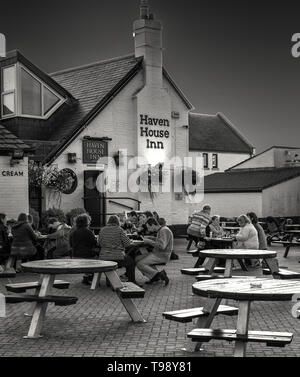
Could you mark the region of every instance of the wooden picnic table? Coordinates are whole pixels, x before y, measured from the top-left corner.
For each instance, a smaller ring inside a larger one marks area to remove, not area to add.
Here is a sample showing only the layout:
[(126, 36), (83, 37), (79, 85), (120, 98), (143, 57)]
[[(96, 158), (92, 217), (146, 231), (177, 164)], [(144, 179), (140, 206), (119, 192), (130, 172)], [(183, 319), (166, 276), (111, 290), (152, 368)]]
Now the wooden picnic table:
[(206, 268), (209, 272), (207, 273), (212, 274), (216, 265), (218, 259), (222, 259), (226, 260), (224, 277), (232, 277), (233, 260), (254, 259), (264, 259), (269, 267), (272, 274), (278, 272), (278, 267), (275, 258), (277, 257), (277, 253), (275, 251), (261, 250), (235, 249), (208, 249), (199, 251), (199, 257), (206, 258), (204, 263)]
[(284, 233), (291, 234), (295, 236), (300, 235), (300, 229), (296, 229), (292, 230), (288, 230), (284, 231)]
[(240, 227), (238, 226), (233, 227), (229, 226), (225, 226), (224, 228), (223, 226), (223, 230), (227, 231), (234, 232), (236, 231), (237, 233), (240, 229)]
[[(36, 293), (37, 299), (49, 296), (55, 280), (55, 275), (64, 274), (106, 273), (105, 274), (114, 289), (123, 288), (123, 284), (120, 279), (116, 271), (118, 264), (115, 262), (98, 260), (80, 259), (53, 259), (49, 260), (43, 260), (24, 263), (22, 265), (23, 272), (37, 273), (41, 274), (40, 281), (40, 287), (36, 289)], [(32, 320), (30, 326), (27, 337), (25, 338), (39, 338), (47, 309), (47, 302), (37, 302), (34, 305)], [(128, 298), (124, 299), (118, 295), (123, 305), (134, 322), (145, 322), (132, 300)]]
[[(300, 294), (300, 281), (286, 281), (262, 278), (258, 278), (251, 280), (240, 278), (242, 279), (223, 279), (212, 281), (206, 281), (193, 284), (193, 293), (200, 296), (207, 298), (204, 310), (208, 316), (199, 318), (195, 329), (187, 335), (189, 338), (197, 342), (196, 347), (193, 349), (198, 352), (202, 343), (213, 339), (222, 340), (235, 341), (235, 346), (234, 357), (242, 357), (246, 355), (246, 347), (248, 341), (259, 342), (263, 342), (271, 346), (284, 346), (292, 341), (293, 334), (287, 333), (264, 331), (249, 331), (248, 328), (251, 302), (256, 301), (290, 301), (294, 294)], [(234, 299), (239, 302), (239, 310), (237, 324), (237, 328), (233, 330), (212, 330), (210, 327), (216, 314), (222, 299)], [(277, 315), (275, 311), (272, 315)]]
[(296, 230), (300, 230), (300, 224), (287, 224), (284, 226), (287, 230), (291, 229), (290, 230), (294, 229)]

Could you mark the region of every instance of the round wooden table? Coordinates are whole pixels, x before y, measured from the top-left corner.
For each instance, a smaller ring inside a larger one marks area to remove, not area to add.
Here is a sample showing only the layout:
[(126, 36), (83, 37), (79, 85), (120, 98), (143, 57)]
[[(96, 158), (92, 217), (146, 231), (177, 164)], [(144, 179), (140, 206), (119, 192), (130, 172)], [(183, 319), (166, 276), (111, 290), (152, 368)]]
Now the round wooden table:
[(278, 271), (278, 266), (275, 260), (277, 254), (275, 251), (263, 250), (233, 249), (210, 249), (206, 250), (202, 250), (199, 252), (199, 256), (206, 259), (204, 263), (206, 267), (209, 272), (209, 274), (213, 273), (216, 264), (218, 259), (225, 259), (226, 261), (224, 277), (232, 277), (233, 260), (235, 259), (239, 260), (246, 259), (264, 259), (270, 269), (272, 274)]
[[(246, 352), (246, 346), (248, 341), (261, 342), (265, 342), (269, 345), (284, 345), (291, 342), (293, 334), (289, 333), (276, 333), (257, 331), (248, 331), (248, 327), (250, 311), (250, 305), (252, 301), (290, 301), (295, 294), (300, 294), (300, 281), (288, 281), (260, 278), (251, 280), (242, 279), (222, 279), (214, 281), (210, 281), (200, 282), (193, 284), (193, 293), (200, 296), (208, 298), (204, 309), (208, 315), (206, 322), (202, 323), (203, 329), (195, 329), (188, 335), (191, 338), (201, 339), (201, 336), (208, 341), (211, 339), (228, 340), (235, 340), (235, 349), (234, 356), (238, 357), (245, 356)], [(226, 298), (239, 301), (239, 311), (236, 330), (211, 330), (209, 329), (222, 299)], [(201, 344), (197, 343), (196, 349), (199, 349)], [(275, 317), (276, 312), (272, 313)]]
[(24, 272), (38, 273), (43, 274), (72, 274), (89, 273), (106, 272), (116, 270), (118, 265), (116, 262), (108, 261), (95, 260), (83, 259), (50, 259), (48, 260), (42, 260), (24, 263), (22, 264), (22, 268)]
[[(40, 284), (35, 293), (37, 298), (49, 297), (55, 280), (55, 275), (60, 274), (73, 274), (92, 273), (97, 274), (104, 273), (115, 291), (119, 288), (123, 288), (123, 284), (120, 279), (116, 271), (118, 265), (116, 262), (108, 261), (84, 259), (52, 259), (50, 260), (42, 260), (24, 263), (21, 265), (24, 272), (37, 273), (41, 274), (40, 279)], [(31, 324), (26, 338), (39, 338), (47, 308), (47, 302), (38, 301), (34, 305)], [(133, 321), (136, 322), (146, 322), (142, 316), (130, 298), (123, 299), (119, 294), (118, 297)]]

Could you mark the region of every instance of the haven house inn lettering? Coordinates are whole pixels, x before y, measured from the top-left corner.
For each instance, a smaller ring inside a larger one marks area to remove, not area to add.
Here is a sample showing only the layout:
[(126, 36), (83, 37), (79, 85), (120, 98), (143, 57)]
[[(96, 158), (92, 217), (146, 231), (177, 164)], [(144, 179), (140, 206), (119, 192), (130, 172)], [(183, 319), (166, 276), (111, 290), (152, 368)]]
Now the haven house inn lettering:
[(151, 118), (148, 115), (140, 114), (140, 137), (147, 137), (146, 144), (146, 149), (164, 149), (164, 145), (163, 141), (151, 140), (149, 138), (162, 138), (168, 139), (170, 136), (170, 132), (164, 128), (162, 129), (153, 129), (148, 127), (151, 126), (170, 127), (170, 123), (168, 119)]

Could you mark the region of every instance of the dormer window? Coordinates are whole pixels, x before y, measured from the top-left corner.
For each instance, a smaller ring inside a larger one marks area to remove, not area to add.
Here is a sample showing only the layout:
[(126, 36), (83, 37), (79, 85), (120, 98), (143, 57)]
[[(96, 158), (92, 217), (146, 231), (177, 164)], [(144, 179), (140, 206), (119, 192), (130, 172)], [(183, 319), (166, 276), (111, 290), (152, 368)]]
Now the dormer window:
[(2, 68), (2, 87), (1, 114), (3, 118), (7, 117), (16, 116), (25, 117), (46, 119), (66, 100), (48, 86), (35, 75), (22, 65), (18, 63), (16, 65)]
[(5, 116), (10, 116), (15, 114), (16, 107), (15, 105), (16, 99), (15, 101), (16, 81), (16, 68), (15, 65), (3, 68), (2, 73), (2, 94), (1, 98), (2, 108), (2, 115)]

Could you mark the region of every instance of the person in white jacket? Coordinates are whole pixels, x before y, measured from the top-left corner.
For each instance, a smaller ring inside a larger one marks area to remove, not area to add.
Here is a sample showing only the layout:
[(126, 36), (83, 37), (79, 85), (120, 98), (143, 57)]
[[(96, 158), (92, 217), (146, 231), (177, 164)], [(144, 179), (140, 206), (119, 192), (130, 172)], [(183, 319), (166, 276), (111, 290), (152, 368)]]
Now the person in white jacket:
[[(240, 231), (239, 232), (235, 237), (236, 241), (238, 242), (237, 247), (237, 248), (242, 249), (250, 249), (255, 250), (259, 249), (259, 244), (258, 233), (254, 226), (246, 215), (243, 214), (238, 217), (237, 221), (240, 227)], [(252, 265), (253, 267), (259, 265), (259, 260), (252, 260)]]

